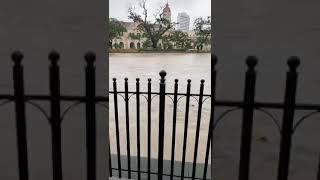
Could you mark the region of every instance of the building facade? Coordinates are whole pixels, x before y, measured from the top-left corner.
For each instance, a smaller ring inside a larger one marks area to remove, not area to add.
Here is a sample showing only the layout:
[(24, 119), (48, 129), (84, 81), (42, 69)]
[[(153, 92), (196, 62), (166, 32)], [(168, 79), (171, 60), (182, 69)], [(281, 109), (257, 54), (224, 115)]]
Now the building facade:
[(177, 30), (180, 30), (184, 32), (188, 32), (189, 31), (190, 23), (190, 18), (188, 14), (184, 12), (180, 13), (178, 13), (177, 21), (178, 25), (177, 26)]
[[(113, 48), (126, 49), (136, 49), (145, 48), (144, 45), (147, 39), (146, 37), (143, 37), (143, 35), (139, 30), (138, 28), (139, 24), (138, 22), (126, 22), (120, 21), (121, 24), (125, 27), (127, 31), (122, 34), (119, 38), (113, 39), (111, 43), (110, 42), (109, 47)], [(186, 33), (191, 40), (191, 45), (194, 49), (194, 43), (196, 39), (196, 35), (195, 35), (194, 31), (189, 31), (190, 19), (190, 17), (185, 13), (179, 13), (180, 15), (180, 20), (181, 24), (177, 24), (179, 28), (177, 30), (180, 30)], [(168, 3), (167, 3), (163, 11), (164, 18), (171, 22), (171, 10)], [(167, 49), (168, 47), (167, 43), (163, 43), (161, 39), (160, 39), (157, 46), (160, 49)], [(163, 35), (168, 35), (172, 33), (176, 30), (172, 29), (168, 31)], [(169, 45), (174, 49), (178, 48), (177, 47), (173, 42)], [(203, 50), (207, 50), (206, 51), (210, 50), (210, 45), (203, 47)]]

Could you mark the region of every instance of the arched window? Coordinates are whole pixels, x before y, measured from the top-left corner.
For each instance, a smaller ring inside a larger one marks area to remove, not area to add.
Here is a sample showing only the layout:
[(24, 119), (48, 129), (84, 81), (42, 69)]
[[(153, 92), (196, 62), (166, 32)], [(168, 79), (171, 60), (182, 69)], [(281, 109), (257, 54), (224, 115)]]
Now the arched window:
[(135, 45), (134, 42), (131, 42), (130, 45), (130, 49), (135, 49)]
[(119, 44), (120, 49), (123, 49), (124, 48), (124, 44), (125, 43), (121, 42)]
[(139, 41), (137, 44), (137, 48), (140, 49), (141, 47), (141, 45)]
[(158, 45), (159, 49), (162, 49), (162, 44), (161, 43)]
[(109, 48), (112, 49), (113, 49), (113, 45), (111, 41), (109, 43)]

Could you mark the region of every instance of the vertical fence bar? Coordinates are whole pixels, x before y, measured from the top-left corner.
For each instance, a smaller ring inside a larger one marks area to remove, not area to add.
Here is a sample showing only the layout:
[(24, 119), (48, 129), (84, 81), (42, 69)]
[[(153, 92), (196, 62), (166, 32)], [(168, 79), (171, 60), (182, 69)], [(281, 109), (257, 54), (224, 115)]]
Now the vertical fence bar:
[(294, 114), (295, 106), (296, 91), (297, 85), (297, 80), (298, 74), (296, 70), (300, 63), (300, 61), (298, 57), (290, 57), (288, 61), (289, 71), (288, 73), (287, 71), (286, 87), (285, 94), (283, 118), (281, 135), (280, 152), (279, 158), (278, 175), (278, 180), (287, 180), (289, 171), (290, 153), (292, 137), (293, 129)]
[(137, 124), (137, 162), (138, 168), (137, 166), (138, 180), (142, 179), (141, 178), (141, 170), (140, 153), (140, 85), (139, 83), (140, 79), (138, 78), (136, 78), (136, 109), (137, 107), (136, 111), (137, 119), (136, 118)]
[(148, 162), (148, 179), (151, 179), (150, 175), (151, 171), (151, 78), (149, 78), (148, 81), (148, 103), (147, 101), (148, 105), (148, 158), (147, 156)]
[(85, 59), (87, 63), (86, 70), (85, 68), (86, 74), (86, 99), (87, 97), (86, 106), (86, 135), (87, 155), (87, 180), (96, 180), (96, 120), (95, 103), (94, 99), (95, 95), (95, 69), (94, 62), (96, 58), (94, 53), (90, 52), (89, 52), (85, 54)]
[(17, 136), (18, 159), (19, 177), (20, 180), (27, 180), (29, 179), (28, 168), (28, 154), (27, 147), (26, 126), (25, 108), (24, 93), (24, 87), (23, 68), (21, 64), (22, 58), (23, 60), (23, 55), (21, 52), (17, 51), (13, 53), (11, 57), (14, 63), (13, 70), (14, 91), (15, 103), (16, 122)]
[(57, 63), (60, 57), (58, 56), (60, 56), (57, 52), (53, 51), (49, 54), (49, 59), (51, 62), (51, 64), (49, 68), (50, 78), (50, 96), (52, 97), (51, 102), (51, 117), (50, 122), (52, 134), (52, 156), (53, 180), (61, 180), (63, 179), (62, 174), (62, 164), (61, 143), (61, 127), (60, 106), (60, 82), (59, 67)]
[[(112, 171), (112, 166), (111, 153), (110, 144), (109, 146), (109, 177), (112, 177), (113, 176)], [(110, 142), (110, 141), (109, 140), (109, 142)]]
[(120, 179), (122, 177), (121, 164), (120, 144), (119, 127), (118, 109), (118, 97), (117, 99), (118, 94), (117, 89), (117, 85), (116, 78), (113, 78), (113, 84), (114, 98), (114, 102), (115, 116), (115, 120), (116, 134), (117, 152), (118, 168), (118, 173)]
[(128, 167), (128, 177), (130, 180), (131, 176), (131, 162), (130, 145), (130, 126), (129, 122), (130, 124), (129, 117), (129, 104), (128, 87), (128, 78), (125, 78), (125, 103), (126, 119), (126, 128), (127, 144), (127, 151)]
[(241, 140), (240, 155), (239, 176), (239, 180), (249, 180), (250, 162), (251, 145), (252, 135), (253, 118), (254, 110), (254, 105), (255, 89), (256, 73), (255, 69), (254, 69), (258, 61), (256, 57), (250, 56), (249, 56), (246, 61), (248, 68), (245, 79), (244, 101), (243, 114), (242, 131)]
[(172, 137), (172, 142), (171, 159), (171, 167), (170, 176), (170, 180), (173, 180), (174, 169), (175, 153), (175, 148), (176, 132), (176, 125), (177, 111), (178, 91), (178, 79), (175, 79), (174, 91), (174, 95), (173, 104), (174, 104), (173, 109), (173, 120)]
[(199, 137), (201, 121), (202, 105), (203, 98), (204, 84), (205, 80), (201, 80), (200, 91), (199, 95), (198, 110), (197, 120), (196, 131), (195, 143), (194, 150), (194, 155), (192, 171), (192, 179), (196, 178), (195, 177), (196, 171), (197, 158), (198, 150)]
[(190, 97), (191, 81), (189, 78), (187, 81), (188, 82), (187, 86), (186, 103), (185, 120), (184, 132), (183, 143), (183, 150), (182, 159), (181, 176), (181, 180), (185, 179), (184, 178), (185, 165), (186, 151), (187, 140), (188, 128), (189, 112)]
[[(216, 71), (215, 66), (217, 62), (217, 57), (213, 55), (211, 57), (212, 73), (211, 82), (212, 80), (211, 91), (212, 98), (211, 101), (211, 109), (209, 127), (207, 139), (206, 151), (204, 167), (203, 176), (203, 180), (205, 180), (207, 177), (208, 162), (209, 158), (210, 146), (211, 144), (211, 150), (213, 153), (213, 143), (210, 142), (213, 140), (213, 130), (214, 118), (213, 120), (214, 112), (214, 102), (215, 98), (216, 80)], [(213, 156), (211, 156), (211, 167), (213, 167)], [(211, 172), (211, 179), (213, 179), (213, 169)]]
[(159, 74), (161, 78), (160, 81), (160, 87), (159, 106), (159, 141), (158, 160), (158, 180), (162, 180), (163, 176), (163, 159), (164, 141), (164, 135), (165, 117), (165, 80), (166, 72), (162, 70)]

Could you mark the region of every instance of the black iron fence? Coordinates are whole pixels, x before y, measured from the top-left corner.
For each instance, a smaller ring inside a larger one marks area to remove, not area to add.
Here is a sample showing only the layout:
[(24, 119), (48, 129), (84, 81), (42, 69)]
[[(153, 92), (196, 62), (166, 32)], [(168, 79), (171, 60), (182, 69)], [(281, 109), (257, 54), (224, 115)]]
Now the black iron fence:
[[(278, 180), (288, 180), (292, 136), (302, 122), (311, 116), (320, 112), (320, 104), (299, 104), (295, 102), (298, 75), (297, 70), (300, 62), (297, 57), (292, 57), (288, 60), (289, 70), (287, 74), (284, 103), (268, 103), (255, 101), (255, 92), (256, 74), (255, 67), (258, 60), (254, 57), (247, 57), (247, 63), (248, 69), (246, 73), (244, 97), (243, 101), (224, 101), (216, 99), (214, 91), (216, 87), (216, 74), (215, 65), (218, 59), (213, 55), (212, 62), (211, 94), (204, 94), (204, 81), (201, 81), (200, 94), (192, 94), (190, 90), (191, 84), (189, 79), (186, 93), (178, 93), (178, 80), (176, 80), (173, 93), (166, 92), (165, 71), (160, 72), (161, 79), (159, 92), (151, 92), (151, 80), (148, 81), (148, 92), (140, 92), (140, 80), (136, 79), (136, 91), (129, 91), (127, 79), (125, 81), (125, 91), (121, 92), (117, 91), (117, 81), (113, 78), (113, 91), (108, 92), (114, 95), (116, 135), (116, 144), (118, 163), (117, 167), (112, 166), (110, 159), (110, 176), (116, 170), (121, 177), (123, 171), (127, 171), (130, 178), (132, 172), (137, 173), (140, 180), (142, 174), (146, 174), (149, 180), (151, 174), (156, 174), (159, 180), (166, 176), (171, 179), (176, 178), (207, 179), (208, 164), (212, 143), (213, 132), (223, 117), (227, 114), (236, 110), (242, 109), (243, 114), (239, 169), (239, 180), (248, 180), (250, 172), (250, 160), (254, 111), (260, 111), (266, 113), (278, 127), (281, 133), (280, 151), (278, 169)], [(18, 157), (19, 180), (29, 180), (28, 155), (26, 129), (26, 103), (39, 109), (50, 122), (52, 137), (52, 172), (53, 180), (63, 180), (61, 149), (61, 123), (66, 113), (71, 109), (80, 104), (85, 104), (86, 116), (86, 125), (87, 179), (96, 180), (96, 115), (95, 110), (96, 105), (108, 106), (103, 102), (108, 102), (108, 97), (95, 96), (95, 69), (94, 65), (95, 57), (94, 53), (90, 52), (85, 55), (86, 64), (85, 76), (86, 92), (85, 96), (60, 95), (60, 82), (58, 61), (60, 55), (56, 52), (52, 52), (48, 55), (51, 62), (49, 70), (50, 95), (40, 95), (24, 94), (24, 78), (22, 62), (23, 54), (19, 52), (13, 52), (12, 57), (14, 63), (13, 70), (14, 94), (0, 94), (1, 106), (13, 101), (15, 105)], [(186, 176), (184, 172), (187, 139), (190, 101), (191, 97), (198, 97), (198, 106), (196, 134), (193, 152), (192, 172), (191, 176)], [(206, 142), (204, 167), (201, 177), (196, 177), (198, 149), (200, 126), (202, 115), (202, 104), (207, 98), (211, 98), (211, 109), (208, 132)], [(184, 126), (182, 166), (179, 174), (174, 174), (175, 164), (176, 117), (178, 99), (182, 96), (186, 98)], [(158, 155), (157, 162), (158, 168), (157, 172), (151, 171), (150, 147), (151, 123), (151, 101), (155, 96), (159, 96), (159, 124)], [(165, 118), (166, 96), (171, 96), (173, 101), (173, 119), (170, 173), (166, 174), (163, 169), (165, 121), (170, 121)], [(141, 171), (140, 140), (140, 97), (145, 97), (147, 101), (148, 121), (148, 164), (147, 171)], [(121, 166), (119, 134), (118, 103), (117, 98), (120, 94), (124, 95), (125, 107), (127, 146), (127, 170)], [(131, 95), (136, 95), (137, 143), (137, 169), (131, 169), (130, 138), (129, 127), (130, 123), (129, 108), (129, 100)], [(283, 117), (282, 126), (266, 109), (283, 109)], [(311, 112), (294, 122), (294, 115), (296, 110), (307, 110)], [(46, 112), (41, 106), (33, 101), (50, 101), (50, 113)], [(214, 119), (215, 107), (232, 107)], [(65, 101), (70, 101), (74, 103), (64, 110), (61, 109), (60, 104)], [(320, 164), (317, 179), (320, 180)], [(211, 179), (215, 173), (211, 172)]]
[[(211, 94), (204, 94), (204, 80), (201, 81), (199, 94), (191, 94), (191, 80), (188, 79), (186, 93), (178, 93), (178, 79), (175, 80), (173, 93), (166, 92), (166, 71), (162, 71), (158, 74), (160, 75), (159, 92), (152, 92), (151, 79), (148, 79), (147, 92), (140, 92), (140, 79), (136, 78), (136, 91), (129, 91), (128, 78), (125, 78), (124, 91), (117, 91), (117, 81), (115, 77), (113, 80), (113, 90), (108, 93), (113, 94), (114, 106), (114, 111), (116, 138), (117, 166), (110, 165), (110, 171), (112, 176), (112, 170), (118, 171), (118, 175), (121, 179), (122, 175), (122, 171), (128, 172), (128, 179), (132, 178), (131, 172), (136, 172), (139, 180), (141, 179), (141, 173), (147, 174), (147, 179), (151, 179), (151, 174), (156, 174), (159, 180), (166, 176), (173, 180), (174, 177), (198, 179), (202, 179), (203, 178), (196, 177), (196, 170), (198, 150), (200, 127), (202, 119), (202, 106), (205, 101), (211, 98)], [(192, 167), (192, 176), (187, 176), (185, 172), (188, 130), (190, 99), (192, 98), (196, 98), (198, 105), (197, 121), (195, 139)], [(176, 154), (175, 155), (176, 143), (177, 105), (179, 100), (184, 97), (186, 99), (185, 110), (183, 145), (181, 168), (181, 174), (174, 174), (174, 165)], [(165, 118), (165, 108), (168, 103), (166, 100), (166, 96), (170, 98), (173, 102), (172, 133), (171, 156), (170, 173), (163, 172), (164, 166), (164, 135), (166, 119)], [(152, 139), (151, 136), (152, 130), (151, 126), (152, 122), (151, 105), (152, 100), (158, 96), (159, 98), (159, 112), (158, 116), (159, 120), (158, 141), (158, 156), (157, 160), (158, 170), (155, 172), (151, 170), (151, 143)], [(145, 171), (141, 170), (141, 150), (140, 115), (140, 96), (145, 98), (147, 102), (147, 170)], [(134, 95), (136, 96), (136, 110), (137, 144), (137, 168), (133, 170), (131, 167), (131, 155), (130, 124), (129, 105), (130, 97)], [(126, 135), (127, 169), (122, 169), (119, 123), (118, 100), (118, 96), (123, 97), (125, 103)], [(207, 138), (208, 140), (206, 151), (203, 180), (207, 178), (207, 171), (210, 146), (210, 138)]]
[[(66, 114), (73, 108), (81, 104), (85, 104), (86, 116), (86, 139), (87, 161), (87, 179), (93, 180), (96, 179), (96, 118), (95, 105), (98, 104), (106, 108), (107, 108), (108, 97), (95, 96), (95, 71), (94, 62), (96, 58), (93, 52), (86, 53), (85, 58), (87, 64), (85, 70), (85, 79), (86, 77), (85, 88), (86, 92), (85, 96), (68, 96), (60, 94), (60, 79), (58, 62), (60, 55), (54, 51), (49, 54), (49, 59), (51, 63), (49, 67), (49, 73), (50, 95), (29, 95), (24, 93), (24, 76), (22, 63), (23, 55), (21, 52), (17, 51), (12, 54), (12, 59), (14, 63), (13, 70), (14, 94), (0, 94), (0, 100), (4, 100), (0, 105), (4, 105), (10, 102), (15, 102), (16, 125), (17, 135), (18, 161), (19, 180), (29, 180), (28, 154), (26, 128), (26, 104), (32, 105), (41, 111), (49, 122), (51, 128), (52, 150), (52, 174), (53, 180), (63, 180), (61, 147), (61, 123)], [(50, 102), (50, 113), (47, 113), (46, 110), (34, 101), (43, 101)], [(61, 109), (60, 104), (67, 101), (73, 103), (64, 110)]]
[[(301, 123), (313, 115), (320, 112), (320, 105), (314, 104), (298, 104), (295, 102), (298, 76), (297, 69), (300, 63), (299, 57), (290, 57), (288, 61), (289, 70), (287, 74), (284, 103), (275, 103), (259, 102), (255, 101), (255, 95), (256, 73), (255, 67), (258, 62), (257, 58), (253, 56), (249, 56), (246, 61), (247, 67), (245, 78), (245, 85), (243, 101), (227, 101), (216, 99), (215, 94), (217, 71), (216, 73), (215, 66), (218, 58), (212, 55), (212, 83), (211, 94), (207, 95), (203, 94), (204, 81), (201, 81), (200, 90), (199, 94), (190, 94), (191, 80), (188, 80), (186, 93), (178, 93), (178, 80), (175, 80), (174, 91), (173, 93), (166, 92), (165, 71), (160, 72), (161, 79), (159, 84), (160, 88), (159, 92), (151, 92), (151, 79), (148, 80), (148, 92), (140, 92), (140, 80), (136, 78), (136, 91), (128, 91), (128, 78), (125, 79), (125, 91), (121, 92), (117, 91), (117, 84), (116, 79), (113, 79), (113, 91), (108, 92), (114, 96), (115, 121), (116, 133), (117, 166), (110, 164), (110, 172), (117, 171), (117, 176), (122, 177), (122, 170), (128, 173), (128, 178), (132, 177), (131, 172), (137, 173), (137, 178), (141, 180), (141, 174), (147, 174), (147, 179), (151, 179), (151, 174), (156, 174), (158, 180), (162, 180), (165, 177), (187, 179), (202, 179), (213, 178), (214, 172), (211, 172), (211, 177), (207, 177), (208, 165), (208, 160), (213, 157), (210, 154), (213, 134), (215, 129), (223, 118), (228, 114), (237, 110), (242, 109), (242, 126), (239, 167), (239, 180), (248, 180), (250, 172), (250, 161), (254, 112), (259, 111), (266, 114), (275, 124), (278, 128), (281, 134), (281, 138), (278, 171), (278, 180), (287, 180), (289, 172), (290, 154), (293, 134)], [(185, 156), (188, 127), (190, 100), (192, 96), (198, 98), (198, 108), (196, 134), (193, 152), (192, 175), (190, 176), (185, 175)], [(205, 155), (204, 167), (202, 171), (202, 176), (196, 177), (199, 133), (200, 129), (202, 104), (208, 96), (211, 100), (211, 109), (209, 127), (206, 146)], [(181, 167), (181, 173), (174, 173), (175, 150), (176, 128), (176, 121), (177, 103), (180, 96), (186, 97), (185, 112), (185, 123), (183, 139), (183, 149)], [(157, 161), (158, 169), (156, 172), (150, 170), (151, 123), (151, 102), (154, 96), (153, 95), (159, 96), (159, 136), (158, 157)], [(173, 104), (172, 133), (171, 158), (170, 173), (164, 173), (163, 168), (164, 132), (165, 122), (171, 119), (165, 119), (165, 96), (171, 96)], [(144, 96), (148, 103), (148, 140), (147, 171), (141, 170), (140, 143), (140, 111), (139, 107), (140, 101), (140, 96)], [(131, 95), (136, 95), (137, 143), (137, 169), (131, 170), (130, 137), (129, 102)], [(119, 137), (118, 94), (122, 96), (125, 102), (126, 125), (127, 161), (127, 169), (122, 168)], [(282, 126), (277, 119), (267, 109), (279, 109), (283, 110), (283, 117)], [(295, 122), (294, 117), (295, 110), (306, 110), (312, 111)], [(215, 107), (231, 107), (216, 118), (214, 118), (214, 113)], [(319, 180), (320, 167), (316, 178)]]

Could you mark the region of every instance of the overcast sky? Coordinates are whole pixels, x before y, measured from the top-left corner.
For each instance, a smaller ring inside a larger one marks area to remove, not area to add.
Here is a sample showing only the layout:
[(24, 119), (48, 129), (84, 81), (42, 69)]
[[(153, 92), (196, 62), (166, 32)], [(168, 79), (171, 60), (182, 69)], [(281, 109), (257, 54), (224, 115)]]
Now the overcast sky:
[[(185, 12), (189, 15), (191, 19), (191, 23), (192, 23), (194, 19), (201, 16), (204, 17), (211, 16), (211, 0), (168, 0), (172, 15), (171, 16), (172, 21), (176, 22), (177, 20), (177, 16), (179, 12)], [(117, 20), (129, 21), (127, 17), (128, 15), (128, 9), (131, 3), (133, 5), (138, 5), (139, 0), (109, 0), (109, 6), (110, 10), (109, 13), (109, 17), (113, 17), (119, 19)], [(147, 0), (147, 6), (149, 10), (150, 8), (150, 14), (154, 14), (157, 9), (161, 6), (166, 5), (164, 4), (168, 1), (166, 0)]]

